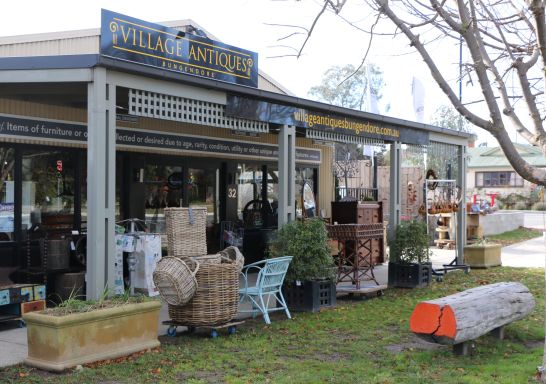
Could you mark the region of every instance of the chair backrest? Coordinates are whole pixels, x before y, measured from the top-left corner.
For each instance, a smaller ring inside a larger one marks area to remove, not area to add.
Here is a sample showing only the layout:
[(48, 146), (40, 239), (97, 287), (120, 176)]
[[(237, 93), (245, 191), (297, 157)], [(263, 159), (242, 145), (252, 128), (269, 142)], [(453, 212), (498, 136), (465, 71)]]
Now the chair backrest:
[(276, 258), (267, 259), (258, 276), (256, 286), (262, 290), (262, 292), (269, 292), (277, 290), (281, 288), (287, 271), (293, 256), (284, 256)]

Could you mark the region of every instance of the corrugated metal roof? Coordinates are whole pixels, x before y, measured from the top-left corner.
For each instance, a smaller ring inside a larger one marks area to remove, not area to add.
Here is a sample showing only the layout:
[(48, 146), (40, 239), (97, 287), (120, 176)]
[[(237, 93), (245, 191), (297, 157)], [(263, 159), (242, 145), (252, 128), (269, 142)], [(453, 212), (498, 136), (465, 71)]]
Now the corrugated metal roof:
[[(468, 148), (467, 154), (469, 155), (468, 168), (501, 168), (512, 167), (505, 155), (500, 147), (475, 147), (473, 148)], [(541, 151), (536, 147), (529, 145), (515, 143), (514, 145), (524, 160), (533, 166), (542, 167), (546, 167), (546, 159)]]
[[(0, 37), (0, 57), (18, 57), (41, 56), (64, 55), (98, 54), (100, 42), (100, 29), (83, 29), (85, 30), (62, 31), (58, 32), (2, 37)], [(293, 93), (266, 74), (259, 70), (259, 75), (258, 88), (272, 92), (281, 93), (294, 96)], [(193, 20), (187, 19), (174, 21), (160, 22), (159, 24), (179, 30), (186, 31), (189, 26), (205, 32), (208, 37), (217, 41), (222, 41), (203, 28)]]

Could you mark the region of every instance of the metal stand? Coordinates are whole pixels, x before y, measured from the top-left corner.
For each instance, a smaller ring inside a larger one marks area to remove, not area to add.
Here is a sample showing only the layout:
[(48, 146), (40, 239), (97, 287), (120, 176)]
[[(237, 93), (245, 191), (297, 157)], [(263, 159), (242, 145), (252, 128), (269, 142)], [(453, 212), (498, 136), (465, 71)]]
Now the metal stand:
[[(466, 273), (470, 272), (470, 267), (465, 264), (457, 264), (458, 257), (457, 236), (457, 228), (458, 224), (456, 214), (455, 216), (452, 211), (449, 219), (454, 221), (453, 228), (454, 238), (444, 242), (443, 244), (454, 244), (455, 254), (454, 259), (448, 264), (443, 264), (441, 268), (432, 268), (432, 275), (435, 276), (437, 281), (442, 281), (444, 275), (450, 271), (455, 270), (462, 270)], [(437, 189), (446, 189), (448, 190), (443, 192), (447, 194), (449, 198), (453, 198), (454, 191), (456, 186), (456, 180), (448, 180), (428, 179), (425, 184), (425, 194), (431, 190), (434, 191)], [(429, 205), (429, 200), (425, 195), (427, 214), (426, 212), (427, 222), (427, 229), (428, 227), (428, 216), (437, 216), (428, 212), (431, 207)], [(434, 185), (433, 189), (429, 189), (429, 185)], [(459, 209), (462, 209), (459, 202), (455, 201), (459, 205)], [(441, 248), (439, 240), (437, 243), (440, 249)]]

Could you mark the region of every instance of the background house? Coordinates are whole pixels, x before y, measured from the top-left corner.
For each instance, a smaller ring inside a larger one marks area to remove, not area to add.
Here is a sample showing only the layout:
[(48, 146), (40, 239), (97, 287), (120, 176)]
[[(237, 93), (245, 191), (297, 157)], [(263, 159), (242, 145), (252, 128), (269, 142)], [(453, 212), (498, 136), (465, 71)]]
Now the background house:
[[(511, 208), (517, 202), (536, 194), (536, 185), (525, 180), (515, 172), (500, 147), (476, 147), (472, 148), (468, 148), (469, 159), (467, 167), (467, 201), (478, 202), (486, 200), (491, 204), (494, 196), (495, 202), (500, 199), (505, 208)], [(537, 148), (529, 145), (515, 143), (515, 147), (525, 161), (536, 167), (542, 167), (546, 168), (546, 159), (541, 151)], [(531, 203), (532, 201), (526, 200)]]

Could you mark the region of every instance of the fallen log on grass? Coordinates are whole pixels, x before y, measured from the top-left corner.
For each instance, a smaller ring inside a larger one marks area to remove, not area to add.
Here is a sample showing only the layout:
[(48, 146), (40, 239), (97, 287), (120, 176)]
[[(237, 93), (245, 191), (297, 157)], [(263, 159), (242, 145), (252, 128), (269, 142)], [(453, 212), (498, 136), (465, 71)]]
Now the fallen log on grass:
[[(477, 338), (493, 330), (498, 330), (498, 336), (502, 338), (502, 327), (514, 321), (522, 319), (532, 311), (535, 305), (535, 301), (528, 288), (517, 282), (502, 282), (500, 283), (481, 286), (438, 299), (421, 302), (415, 308), (410, 318), (410, 330), (420, 337), (428, 341), (448, 345), (457, 345)], [(461, 354), (467, 354), (463, 350)]]

